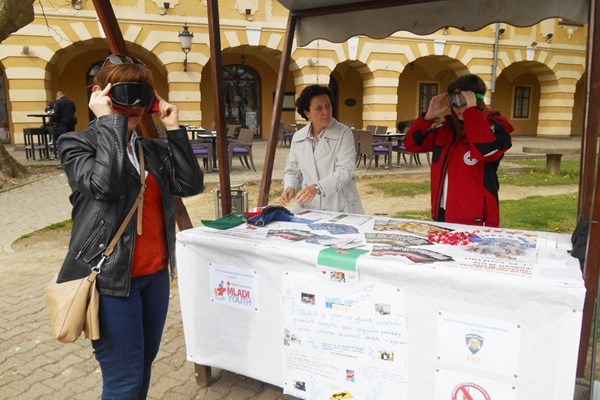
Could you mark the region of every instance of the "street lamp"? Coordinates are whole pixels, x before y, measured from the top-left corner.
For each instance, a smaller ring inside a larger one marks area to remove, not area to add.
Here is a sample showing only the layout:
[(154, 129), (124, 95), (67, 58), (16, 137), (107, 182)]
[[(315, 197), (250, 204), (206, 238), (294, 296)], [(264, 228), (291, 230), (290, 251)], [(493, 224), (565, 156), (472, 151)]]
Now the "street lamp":
[(184, 22), (183, 31), (179, 33), (178, 37), (182, 48), (182, 50), (185, 54), (185, 59), (183, 64), (184, 68), (184, 72), (187, 72), (187, 56), (191, 49), (193, 37), (193, 33), (188, 30), (187, 23)]

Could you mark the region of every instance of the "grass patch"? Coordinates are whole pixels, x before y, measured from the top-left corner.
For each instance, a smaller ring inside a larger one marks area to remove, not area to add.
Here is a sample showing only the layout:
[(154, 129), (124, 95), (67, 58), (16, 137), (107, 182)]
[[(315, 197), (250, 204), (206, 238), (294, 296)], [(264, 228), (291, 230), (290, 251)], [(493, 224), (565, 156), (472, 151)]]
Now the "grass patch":
[(72, 220), (71, 219), (52, 224), (37, 231), (32, 233), (25, 234), (21, 236), (16, 241), (26, 239), (32, 237), (32, 235), (36, 233), (51, 232), (62, 230), (68, 230), (72, 229)]
[[(564, 233), (572, 233), (575, 228), (577, 217), (577, 209), (578, 193), (549, 196), (535, 196), (517, 200), (506, 200), (500, 202), (501, 223), (501, 227), (505, 228), (551, 232)], [(431, 221), (431, 213), (428, 209), (427, 211), (409, 211), (397, 213), (392, 217), (399, 218)]]
[(561, 173), (557, 175), (551, 175), (546, 172), (545, 160), (515, 160), (511, 162), (524, 166), (535, 168), (535, 170), (527, 173), (517, 174), (499, 173), (499, 180), (501, 184), (507, 184), (519, 186), (550, 186), (574, 184), (579, 184), (579, 179), (580, 165), (579, 160), (563, 160), (561, 163)]
[(40, 231), (44, 232), (49, 231), (53, 231), (65, 229), (71, 229), (73, 224), (71, 219), (52, 224), (40, 230)]
[(419, 182), (400, 182), (396, 181), (388, 182), (381, 182), (369, 183), (369, 186), (382, 191), (384, 195), (395, 197), (404, 197), (402, 196), (410, 197), (421, 194), (426, 194), (430, 192), (430, 182), (428, 177), (425, 181)]
[(575, 228), (577, 217), (577, 211), (578, 193), (550, 196), (534, 196), (519, 200), (506, 200), (500, 202), (501, 222), (501, 226), (516, 229), (531, 230), (564, 233), (572, 233)]
[[(535, 170), (527, 173), (514, 173), (499, 172), (499, 178), (500, 184), (512, 185), (525, 187), (536, 186), (551, 186), (575, 184), (579, 184), (579, 160), (564, 160), (561, 164), (561, 173), (557, 175), (548, 174), (545, 170), (545, 160), (515, 160), (514, 163), (525, 166), (535, 168)], [(383, 195), (394, 197), (410, 197), (421, 194), (426, 194), (430, 192), (430, 182), (428, 177), (420, 182), (405, 182), (396, 180), (384, 182), (377, 182), (369, 183), (368, 186), (374, 189), (381, 191)]]
[(273, 198), (278, 199), (281, 195), (283, 192), (283, 187), (279, 187), (275, 189), (273, 189), (272, 188), (271, 193), (270, 197)]
[(401, 218), (405, 219), (422, 220), (431, 221), (431, 212), (430, 210), (420, 211), (410, 210), (408, 211), (400, 212), (393, 215), (393, 218)]

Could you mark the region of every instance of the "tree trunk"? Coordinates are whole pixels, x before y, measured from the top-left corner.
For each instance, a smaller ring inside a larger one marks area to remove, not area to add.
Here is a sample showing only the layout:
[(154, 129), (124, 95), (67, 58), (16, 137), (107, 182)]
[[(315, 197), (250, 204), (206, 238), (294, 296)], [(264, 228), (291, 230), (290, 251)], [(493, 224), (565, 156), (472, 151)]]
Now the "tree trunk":
[[(34, 11), (33, 6), (34, 0), (24, 1), (26, 0), (0, 0), (0, 42), (7, 38), (10, 34), (31, 23), (34, 19)], [(8, 178), (18, 178), (27, 175), (27, 170), (8, 153), (4, 146), (0, 142), (0, 189)]]
[(0, 142), (0, 188), (2, 188), (8, 178), (20, 178), (25, 177), (28, 173), (25, 167), (13, 158), (8, 152), (4, 146)]
[(33, 4), (35, 0), (0, 0), (0, 42), (7, 38), (10, 34), (18, 30), (32, 22), (34, 19), (34, 13)]

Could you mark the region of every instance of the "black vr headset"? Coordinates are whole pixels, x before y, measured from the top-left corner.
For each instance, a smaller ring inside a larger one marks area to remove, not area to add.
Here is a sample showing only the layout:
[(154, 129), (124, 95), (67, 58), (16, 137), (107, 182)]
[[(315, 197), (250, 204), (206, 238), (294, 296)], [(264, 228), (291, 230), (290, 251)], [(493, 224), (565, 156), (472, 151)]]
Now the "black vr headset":
[[(452, 92), (454, 93), (449, 93), (447, 97), (448, 105), (452, 107), (456, 107), (459, 108), (464, 107), (467, 103), (467, 102), (464, 96), (461, 92)], [(479, 93), (475, 93), (475, 98), (483, 100), (485, 96)]]
[(110, 96), (113, 102), (114, 103), (120, 106), (129, 107), (134, 106), (139, 104), (146, 108), (150, 108), (154, 105), (155, 99), (154, 88), (146, 83), (136, 82), (120, 82), (113, 84), (111, 89)]

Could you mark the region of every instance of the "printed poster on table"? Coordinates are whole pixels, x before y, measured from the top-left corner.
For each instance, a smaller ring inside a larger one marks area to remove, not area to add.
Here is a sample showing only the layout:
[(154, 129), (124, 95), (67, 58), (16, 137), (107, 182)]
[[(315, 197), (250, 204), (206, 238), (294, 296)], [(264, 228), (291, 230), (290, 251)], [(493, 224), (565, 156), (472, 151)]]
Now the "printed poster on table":
[(254, 312), (259, 311), (259, 297), (258, 274), (256, 270), (249, 268), (243, 268), (226, 265), (221, 265), (209, 263), (209, 286), (211, 301), (215, 304), (221, 304)]
[(367, 250), (359, 249), (351, 249), (325, 248), (319, 252), (317, 259), (317, 266), (322, 276), (331, 283), (340, 284), (358, 284), (359, 278), (357, 263), (360, 256), (368, 252)]
[(498, 229), (489, 228), (474, 231), (470, 237), (471, 243), (462, 247), (464, 254), (460, 261), (462, 267), (528, 278), (532, 278), (537, 262), (537, 253), (536, 248), (537, 234), (518, 231), (507, 231)]
[(335, 398), (342, 399), (379, 400), (389, 398), (408, 400), (408, 331), (404, 294), (400, 289), (387, 285), (365, 285), (349, 288), (329, 283), (313, 275), (289, 272), (284, 275), (282, 287), (282, 318), (281, 339), (284, 386), (284, 393), (304, 399), (318, 400)]
[(519, 376), (519, 369), (521, 328), (519, 323), (477, 317), (471, 315), (448, 312), (439, 312), (437, 322), (437, 352), (438, 360), (446, 365), (452, 365), (477, 371), (486, 371), (509, 377)]

